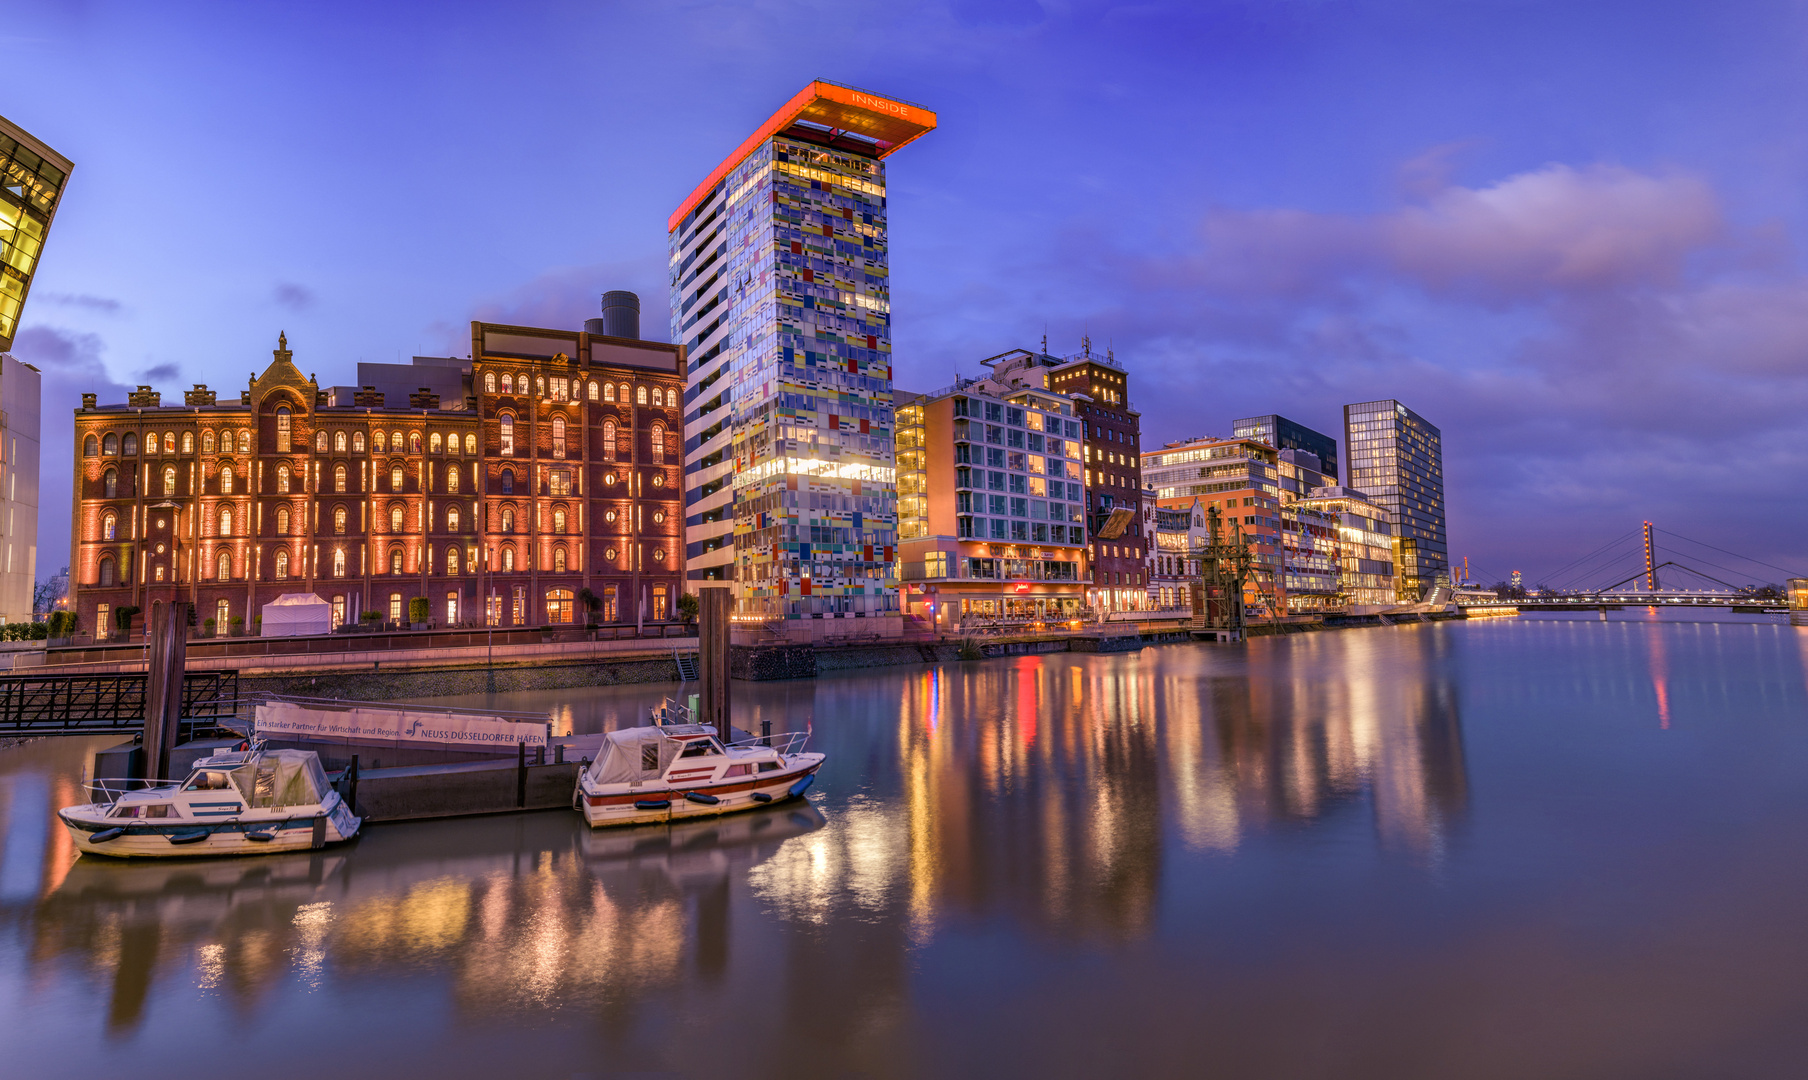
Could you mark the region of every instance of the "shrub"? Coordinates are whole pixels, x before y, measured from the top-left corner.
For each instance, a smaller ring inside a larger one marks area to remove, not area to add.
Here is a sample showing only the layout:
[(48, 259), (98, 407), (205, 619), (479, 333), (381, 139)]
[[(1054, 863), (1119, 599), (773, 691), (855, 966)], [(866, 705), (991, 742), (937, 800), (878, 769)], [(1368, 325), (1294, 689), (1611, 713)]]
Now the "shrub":
[(430, 607), (428, 599), (424, 597), (410, 598), (408, 604), (409, 622), (414, 623), (425, 623), (429, 620)]
[(140, 613), (141, 609), (137, 606), (126, 605), (116, 609), (114, 615), (117, 627), (121, 633), (130, 633), (133, 618)]
[(684, 623), (692, 623), (696, 621), (700, 610), (700, 602), (697, 595), (689, 592), (678, 595), (676, 609)]

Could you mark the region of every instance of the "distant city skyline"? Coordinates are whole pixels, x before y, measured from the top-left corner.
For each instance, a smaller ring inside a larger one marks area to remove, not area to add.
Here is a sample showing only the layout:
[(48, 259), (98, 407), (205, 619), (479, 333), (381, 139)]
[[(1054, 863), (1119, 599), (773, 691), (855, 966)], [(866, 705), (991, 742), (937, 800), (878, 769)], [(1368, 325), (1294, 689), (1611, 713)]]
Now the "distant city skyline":
[[(666, 325), (666, 218), (724, 154), (811, 77), (932, 104), (943, 122), (889, 189), (896, 382), (940, 387), (984, 357), (1048, 334), (1053, 352), (1107, 342), (1133, 379), (1145, 450), (1275, 412), (1331, 434), (1348, 403), (1398, 398), (1442, 430), (1450, 557), (1489, 582), (1521, 569), (1531, 581), (1644, 521), (1795, 569), (1805, 511), (1763, 480), (1808, 468), (1808, 276), (1800, 251), (1808, 230), (1808, 141), (1794, 120), (1808, 100), (1808, 12), (1790, 5), (1480, 3), (1460, 6), (1155, 4), (1130, 9), (963, 3), (836, 7), (835, 18), (883, 48), (801, 50), (797, 30), (822, 16), (814, 5), (514, 12), (472, 5), (261, 9), (22, 8), (8, 28), (9, 118), (81, 164), (71, 177), (12, 354), (44, 370), (43, 552), (68, 550), (66, 451), (81, 391), (120, 401), (133, 384), (242, 386), (280, 329), (323, 377), (357, 363), (461, 352), (470, 319), (578, 329), (608, 288), (638, 291), (650, 330)], [(594, 62), (546, 63), (548, 43), (594, 42)]]

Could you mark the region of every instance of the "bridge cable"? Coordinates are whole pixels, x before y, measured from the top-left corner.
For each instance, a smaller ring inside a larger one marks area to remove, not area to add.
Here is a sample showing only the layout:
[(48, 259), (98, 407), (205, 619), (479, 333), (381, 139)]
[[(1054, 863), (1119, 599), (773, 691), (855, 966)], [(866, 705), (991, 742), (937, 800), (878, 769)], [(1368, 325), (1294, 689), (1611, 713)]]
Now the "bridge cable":
[(1665, 529), (1658, 529), (1654, 527), (1654, 531), (1703, 547), (1709, 548), (1734, 557), (1738, 559), (1778, 570), (1789, 576), (1798, 577), (1803, 575), (1796, 571), (1792, 571), (1779, 566), (1755, 559), (1703, 542), (1689, 538)]
[(1600, 547), (1578, 558), (1549, 574), (1544, 575), (1542, 579), (1533, 579), (1541, 583), (1554, 579), (1582, 562), (1591, 559), (1605, 549), (1637, 535), (1641, 530), (1635, 529), (1623, 535), (1616, 537)]

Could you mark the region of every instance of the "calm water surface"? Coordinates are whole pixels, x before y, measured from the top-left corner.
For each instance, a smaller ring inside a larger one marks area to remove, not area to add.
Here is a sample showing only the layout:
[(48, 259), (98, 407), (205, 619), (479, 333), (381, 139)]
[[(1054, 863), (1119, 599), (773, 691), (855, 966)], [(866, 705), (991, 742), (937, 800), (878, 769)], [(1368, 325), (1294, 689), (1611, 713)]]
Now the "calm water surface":
[[(1633, 613), (1364, 630), (1097, 657), (1062, 655), (863, 673), (788, 684), (735, 684), (738, 724), (813, 729), (830, 759), (810, 801), (703, 825), (593, 833), (565, 812), (373, 827), (356, 844), (318, 854), (140, 865), (74, 857), (51, 813), (75, 799), (86, 742), (50, 740), (0, 752), (0, 1076), (356, 1077), (1225, 1075), (1542, 1077), (1797, 1076), (1808, 1057), (1808, 632), (1756, 619), (1681, 622)], [(506, 707), (551, 709), (562, 728), (588, 732), (635, 722), (669, 685), (499, 696)]]

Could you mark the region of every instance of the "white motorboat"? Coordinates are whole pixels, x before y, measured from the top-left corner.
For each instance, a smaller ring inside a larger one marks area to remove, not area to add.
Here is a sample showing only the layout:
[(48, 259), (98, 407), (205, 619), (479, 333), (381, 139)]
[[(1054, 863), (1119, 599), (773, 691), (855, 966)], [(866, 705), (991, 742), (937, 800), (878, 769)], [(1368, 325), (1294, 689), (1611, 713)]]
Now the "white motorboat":
[[(592, 827), (666, 822), (752, 810), (804, 795), (826, 755), (802, 751), (810, 735), (806, 732), (722, 744), (712, 727), (691, 723), (656, 723), (651, 726), (607, 732), (596, 760), (580, 774), (574, 801)], [(673, 715), (674, 710), (664, 708), (655, 714), (656, 720)]]
[(88, 785), (96, 800), (63, 809), (58, 813), (80, 852), (121, 857), (182, 857), (261, 854), (321, 847), (355, 837), (361, 824), (330, 783), (314, 751), (253, 749), (217, 754), (197, 761), (185, 781), (152, 784), (142, 780), (100, 780)]

